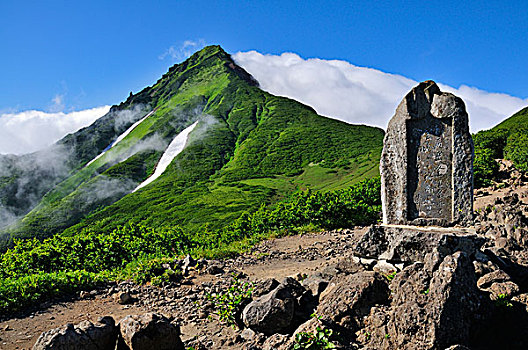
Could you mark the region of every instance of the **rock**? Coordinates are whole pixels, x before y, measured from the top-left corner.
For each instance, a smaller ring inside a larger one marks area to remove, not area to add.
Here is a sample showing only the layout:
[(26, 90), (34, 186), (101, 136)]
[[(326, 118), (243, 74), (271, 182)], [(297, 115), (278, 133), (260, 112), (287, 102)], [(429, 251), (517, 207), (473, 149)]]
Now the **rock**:
[(113, 296), (114, 301), (118, 302), (118, 303), (123, 305), (128, 304), (133, 302), (133, 299), (129, 292), (119, 292), (117, 294), (116, 292)]
[(266, 339), (262, 346), (262, 350), (275, 350), (284, 348), (285, 347), (281, 346), (287, 342), (289, 337), (285, 335), (277, 333), (272, 335)]
[(93, 298), (93, 297), (95, 293), (93, 293), (89, 291), (81, 291), (79, 294), (79, 298), (82, 299), (88, 299)]
[[(242, 319), (244, 324), (248, 327), (256, 331), (269, 335), (287, 330), (291, 325), (294, 315), (296, 300), (290, 287), (281, 283), (277, 288), (253, 301), (245, 307), (242, 313)], [(290, 279), (297, 282), (294, 279)]]
[(369, 342), (369, 348), (382, 349), (444, 349), (454, 344), (468, 344), (470, 339), (470, 332), (476, 312), (480, 305), (473, 266), (468, 256), (462, 252), (457, 252), (452, 255), (445, 257), (434, 271), (429, 271), (424, 268), (425, 264), (417, 263), (410, 265), (397, 274), (391, 283), (392, 295), (391, 305), (386, 309), (380, 308), (373, 311), (367, 320), (367, 329), (371, 336)]
[(163, 316), (153, 313), (148, 313), (143, 315), (128, 315), (119, 322), (121, 336), (120, 341), (121, 345), (126, 347), (131, 350), (146, 350), (150, 349), (165, 350), (183, 350), (184, 346), (180, 338), (180, 329)]
[(520, 304), (524, 307), (526, 312), (528, 313), (528, 293), (524, 293), (513, 297), (512, 300), (512, 301)]
[(214, 275), (222, 274), (225, 272), (222, 267), (221, 267), (217, 265), (211, 265), (207, 267), (205, 271), (207, 274)]
[(190, 254), (187, 254), (182, 263), (182, 274), (185, 276), (187, 276), (190, 268), (195, 266), (196, 264), (196, 260), (193, 259)]
[(254, 297), (259, 297), (270, 292), (274, 289), (280, 284), (277, 280), (272, 278), (265, 279), (267, 280), (257, 282), (252, 293)]
[[(485, 240), (474, 233), (464, 229), (449, 229), (401, 226), (375, 226), (367, 231), (361, 238), (355, 247), (355, 252), (362, 257), (372, 258), (394, 262), (398, 262), (413, 263), (419, 261), (424, 262), (427, 254), (432, 253), (438, 253), (440, 259), (457, 251), (463, 251), (468, 255), (472, 255), (484, 244)], [(371, 231), (376, 231), (376, 234), (372, 234)], [(380, 254), (376, 256), (372, 256), (372, 254)], [(383, 235), (378, 233), (384, 231)]]
[(68, 350), (89, 350), (114, 349), (116, 344), (118, 332), (114, 319), (110, 317), (102, 317), (94, 324), (88, 321), (84, 321), (77, 325), (70, 324), (42, 333), (33, 347), (33, 350), (55, 349)]
[(478, 288), (485, 291), (489, 290), (494, 283), (502, 283), (507, 281), (511, 281), (511, 279), (509, 275), (505, 272), (501, 270), (497, 270), (486, 274), (478, 279), (477, 284)]
[(382, 274), (387, 275), (398, 271), (397, 267), (393, 264), (389, 263), (385, 260), (380, 260), (374, 265), (373, 270)]
[(256, 332), (249, 328), (245, 328), (240, 334), (241, 339), (245, 340), (246, 341), (251, 341), (255, 338), (256, 334)]
[(355, 331), (354, 327), (357, 319), (365, 315), (373, 305), (385, 302), (389, 296), (389, 289), (385, 279), (377, 273), (370, 271), (361, 271), (354, 274), (337, 276), (331, 280), (325, 291), (320, 295), (319, 304), (316, 310), (316, 314), (325, 322), (331, 325), (337, 325)]
[(376, 225), (370, 227), (363, 235), (354, 248), (355, 251), (360, 257), (375, 258), (379, 257), (383, 252), (387, 250), (388, 246), (388, 241), (384, 227)]
[(304, 294), (305, 290), (305, 289), (295, 278), (291, 277), (285, 277), (281, 282), (280, 284), (288, 289), (294, 298), (298, 298), (302, 296)]
[(325, 278), (323, 274), (319, 273), (316, 273), (309, 276), (305, 279), (303, 280), (302, 285), (308, 290), (312, 293), (312, 296), (317, 297), (324, 291), (327, 286), (329, 282), (329, 279)]
[(520, 289), (518, 285), (511, 281), (507, 281), (505, 282), (497, 283), (493, 283), (489, 289), (491, 293), (491, 295), (490, 296), (492, 300), (496, 300), (499, 296), (503, 295), (505, 297), (510, 298), (515, 295), (519, 293)]

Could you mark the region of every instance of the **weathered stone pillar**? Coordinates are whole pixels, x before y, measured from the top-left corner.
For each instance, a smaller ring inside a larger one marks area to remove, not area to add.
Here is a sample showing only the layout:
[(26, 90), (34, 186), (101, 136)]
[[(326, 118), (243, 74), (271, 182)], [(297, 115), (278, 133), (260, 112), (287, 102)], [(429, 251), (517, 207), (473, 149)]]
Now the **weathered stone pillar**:
[(468, 118), (463, 101), (452, 94), (440, 91), (439, 87), (432, 81), (426, 81), (413, 88), (403, 99), (389, 123), (385, 137), (380, 167), (382, 185), (383, 223), (387, 225), (451, 226), (468, 226), (472, 224), (473, 201), (473, 164), (474, 150), (468, 123)]

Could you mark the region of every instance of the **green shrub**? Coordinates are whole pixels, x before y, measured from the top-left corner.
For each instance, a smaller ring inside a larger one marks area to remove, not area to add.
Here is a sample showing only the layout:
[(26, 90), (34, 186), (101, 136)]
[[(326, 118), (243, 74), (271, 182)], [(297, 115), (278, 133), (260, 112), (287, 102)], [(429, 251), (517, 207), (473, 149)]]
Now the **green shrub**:
[(23, 308), (38, 302), (66, 293), (74, 292), (80, 290), (90, 288), (106, 280), (103, 276), (98, 274), (87, 272), (82, 269), (77, 271), (59, 272), (35, 274), (31, 274), (20, 277), (0, 279), (0, 312), (12, 312)]
[(217, 294), (209, 294), (205, 296), (212, 302), (215, 312), (218, 316), (220, 321), (232, 326), (236, 326), (238, 322), (238, 318), (244, 306), (251, 301), (253, 289), (254, 289), (253, 284), (249, 282), (242, 282), (237, 275), (233, 275), (230, 285), (228, 289)]
[(526, 130), (522, 132), (518, 132), (513, 134), (508, 137), (508, 143), (504, 149), (505, 157), (511, 160), (518, 169), (522, 171), (528, 171), (528, 131)]
[[(6, 311), (15, 309), (63, 292), (75, 291), (107, 278), (116, 279), (130, 279), (138, 283), (151, 283), (159, 285), (180, 279), (180, 272), (175, 268), (167, 269), (162, 266), (173, 262), (175, 257), (192, 251), (193, 255), (220, 258), (231, 257), (267, 237), (301, 233), (309, 230), (329, 229), (376, 223), (381, 207), (379, 178), (359, 183), (347, 189), (332, 192), (300, 191), (291, 196), (288, 200), (269, 207), (263, 206), (254, 213), (246, 213), (223, 229), (211, 230), (206, 227), (193, 233), (185, 231), (179, 227), (148, 227), (142, 224), (127, 224), (107, 233), (90, 226), (73, 235), (59, 234), (41, 241), (35, 238), (14, 240), (14, 246), (0, 256), (0, 285), (2, 308)], [(228, 323), (233, 323), (237, 309), (251, 294), (251, 286), (241, 284), (235, 279), (227, 294), (215, 298), (220, 319)], [(22, 287), (23, 281), (28, 282), (28, 287)]]
[(300, 332), (295, 335), (295, 341), (291, 349), (294, 350), (300, 350), (302, 349), (311, 350), (336, 349), (336, 347), (330, 340), (333, 335), (333, 330), (319, 326), (317, 326), (315, 332)]
[[(181, 271), (174, 264), (174, 258), (162, 257), (163, 258), (155, 257), (145, 257), (127, 264), (125, 268), (118, 273), (117, 277), (121, 280), (132, 280), (137, 283), (144, 284), (150, 282), (154, 285), (162, 285), (166, 283), (179, 281), (182, 276)], [(168, 264), (170, 268), (165, 268)]]
[(500, 308), (504, 308), (508, 309), (513, 308), (513, 304), (511, 302), (510, 298), (505, 294), (499, 294), (495, 300), (495, 306), (496, 306)]
[(479, 188), (492, 185), (492, 179), (495, 179), (498, 173), (499, 169), (499, 165), (495, 160), (493, 156), (493, 150), (486, 148), (475, 148), (474, 173), (474, 182), (475, 188)]

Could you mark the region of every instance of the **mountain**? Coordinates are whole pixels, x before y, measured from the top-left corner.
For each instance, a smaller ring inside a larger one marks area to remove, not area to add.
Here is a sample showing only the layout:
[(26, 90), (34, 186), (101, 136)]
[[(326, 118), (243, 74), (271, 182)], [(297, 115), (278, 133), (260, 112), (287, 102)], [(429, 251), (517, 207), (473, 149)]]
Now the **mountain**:
[(528, 108), (527, 106), (491, 129), (478, 132), (473, 137), (475, 145), (475, 183), (476, 187), (491, 185), (492, 181), (496, 179), (499, 174), (499, 166), (494, 160), (500, 158), (504, 158), (512, 161), (516, 168), (523, 171), (528, 171)]
[[(15, 164), (0, 174), (0, 208), (22, 217), (2, 230), (12, 237), (46, 237), (62, 231), (69, 235), (89, 226), (105, 232), (128, 222), (140, 222), (155, 226), (178, 225), (190, 230), (222, 227), (243, 213), (277, 201), (300, 189), (330, 190), (344, 188), (365, 178), (377, 176), (383, 133), (382, 129), (360, 125), (352, 125), (318, 115), (312, 108), (290, 99), (271, 95), (259, 89), (258, 83), (219, 46), (209, 46), (194, 54), (183, 63), (175, 65), (153, 85), (129, 96), (123, 103), (112, 107), (108, 113), (88, 127), (67, 136), (49, 149), (26, 156), (26, 163), (44, 163), (28, 178), (21, 157), (9, 156), (0, 159)], [(17, 188), (32, 198), (22, 203), (15, 203)], [(39, 174), (47, 171), (46, 164), (52, 164), (56, 169), (45, 178)], [(153, 174), (160, 176), (142, 188), (137, 187)], [(22, 186), (27, 179), (34, 187)]]

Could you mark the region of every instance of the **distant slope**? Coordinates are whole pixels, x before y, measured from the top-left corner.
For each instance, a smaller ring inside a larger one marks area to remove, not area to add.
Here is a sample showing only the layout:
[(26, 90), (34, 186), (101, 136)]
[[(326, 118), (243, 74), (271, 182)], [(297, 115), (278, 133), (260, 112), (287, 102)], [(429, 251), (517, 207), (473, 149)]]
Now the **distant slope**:
[(523, 171), (528, 171), (528, 107), (521, 110), (489, 130), (480, 131), (473, 137), (475, 145), (475, 185), (478, 187), (491, 184), (491, 180), (498, 174), (498, 166), (493, 159), (503, 158), (511, 160), (517, 168)]
[[(8, 229), (11, 235), (21, 237), (37, 236), (43, 237), (65, 230), (72, 235), (83, 227), (94, 227), (104, 232), (126, 222), (143, 222), (150, 225), (179, 225), (195, 231), (203, 226), (221, 227), (244, 212), (275, 201), (300, 188), (312, 188), (325, 190), (345, 187), (364, 178), (377, 175), (383, 135), (382, 129), (358, 125), (351, 125), (317, 115), (313, 109), (290, 99), (271, 95), (259, 89), (256, 81), (232, 61), (231, 57), (218, 46), (210, 46), (196, 53), (183, 63), (174, 66), (155, 84), (130, 97), (91, 126), (65, 138), (59, 144), (69, 146), (75, 156), (69, 176), (45, 195), (37, 206), (19, 222)], [(133, 193), (133, 189), (151, 175), (166, 147), (181, 131), (197, 121), (197, 126), (190, 134), (186, 145), (162, 175), (149, 185)], [(153, 112), (114, 147), (108, 148), (129, 126)], [(117, 129), (115, 121), (124, 114), (127, 121)], [(105, 149), (104, 154), (85, 167)]]
[(499, 124), (491, 130), (508, 130), (514, 132), (521, 129), (525, 130), (528, 129), (528, 107), (526, 107), (516, 113)]

